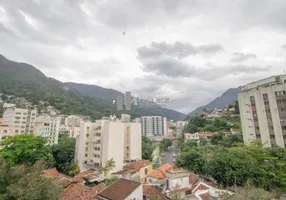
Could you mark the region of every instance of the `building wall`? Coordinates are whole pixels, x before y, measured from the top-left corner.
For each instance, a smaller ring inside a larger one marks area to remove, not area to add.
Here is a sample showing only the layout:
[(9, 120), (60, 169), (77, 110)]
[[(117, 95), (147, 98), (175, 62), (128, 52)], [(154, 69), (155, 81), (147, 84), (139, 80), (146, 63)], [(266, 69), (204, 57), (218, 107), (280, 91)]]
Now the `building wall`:
[(14, 127), (12, 127), (0, 126), (0, 142), (7, 138), (9, 136), (15, 136), (19, 134), (20, 134), (20, 128)]
[(142, 150), (141, 133), (141, 123), (131, 123), (129, 124), (130, 128), (130, 159), (133, 160), (141, 160), (142, 158)]
[(102, 154), (102, 164), (106, 163), (107, 160), (113, 159), (115, 162), (115, 167), (110, 173), (118, 171), (122, 169), (123, 168), (124, 160), (124, 139), (125, 127), (123, 123), (119, 122), (115, 122), (107, 121), (105, 125), (104, 124), (103, 137), (103, 150), (104, 150)]
[(12, 107), (9, 107), (4, 109), (2, 125), (16, 127), (21, 128), (21, 133), (33, 133), (34, 129), (34, 122), (37, 112), (36, 110), (30, 109), (24, 109)]
[(276, 77), (271, 77), (268, 79), (264, 79), (260, 81), (246, 85), (244, 90), (238, 94), (238, 99), (239, 103), (240, 113), (244, 142), (247, 144), (256, 139), (260, 139), (262, 143), (267, 147), (277, 145), (281, 147), (285, 147), (286, 141), (286, 76), (281, 76), (276, 79)]
[(159, 135), (162, 136), (167, 136), (167, 119), (163, 117), (159, 116), (145, 116), (141, 117), (142, 135), (150, 137)]
[(129, 196), (124, 199), (126, 200), (143, 200), (143, 186), (142, 184), (136, 188)]
[(168, 179), (169, 181), (169, 189), (174, 190), (174, 189), (178, 189), (186, 187), (190, 186), (189, 185), (189, 178), (187, 175), (186, 177), (180, 178)]

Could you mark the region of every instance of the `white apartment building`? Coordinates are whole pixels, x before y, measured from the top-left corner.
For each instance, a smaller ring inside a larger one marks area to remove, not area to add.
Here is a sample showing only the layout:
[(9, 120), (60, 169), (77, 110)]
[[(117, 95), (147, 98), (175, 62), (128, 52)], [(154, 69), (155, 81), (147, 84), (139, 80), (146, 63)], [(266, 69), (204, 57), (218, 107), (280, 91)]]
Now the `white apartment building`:
[(97, 120), (93, 123), (88, 123), (82, 122), (80, 125), (80, 133), (77, 138), (76, 151), (76, 161), (82, 171), (93, 169), (97, 170), (106, 163), (107, 160), (113, 159), (115, 162), (115, 167), (110, 173), (121, 170), (126, 162), (134, 160), (140, 160), (142, 152), (141, 145), (141, 123), (123, 123), (119, 121), (101, 120)]
[(60, 118), (47, 116), (39, 116), (41, 117), (37, 117), (35, 121), (35, 127), (34, 132), (37, 136), (41, 136), (47, 139), (48, 141), (47, 145), (48, 144), (53, 145), (51, 144), (56, 144), (58, 143), (58, 139), (60, 128)]
[(141, 119), (142, 131), (142, 135), (149, 137), (158, 136), (167, 136), (168, 129), (167, 124), (167, 119), (166, 117), (156, 116), (142, 116)]
[(15, 127), (20, 128), (20, 133), (33, 133), (34, 129), (35, 119), (37, 114), (37, 110), (32, 107), (28, 107), (27, 109), (20, 108), (16, 108), (14, 104), (5, 104), (5, 102), (3, 106), (4, 110), (2, 122), (3, 127), (4, 126)]
[(281, 147), (285, 147), (286, 141), (286, 75), (280, 75), (278, 76), (274, 76), (251, 83), (247, 84), (238, 95), (238, 98), (240, 113), (242, 129), (244, 141), (247, 144), (256, 139), (260, 139), (262, 143), (266, 147), (270, 147), (274, 145), (277, 145)]

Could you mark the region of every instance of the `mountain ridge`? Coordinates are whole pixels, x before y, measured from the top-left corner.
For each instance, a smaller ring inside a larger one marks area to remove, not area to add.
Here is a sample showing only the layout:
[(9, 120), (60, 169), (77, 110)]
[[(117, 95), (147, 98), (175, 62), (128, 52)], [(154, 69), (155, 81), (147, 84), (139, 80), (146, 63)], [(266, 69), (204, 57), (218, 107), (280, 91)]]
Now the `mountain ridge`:
[[(54, 106), (62, 112), (66, 114), (83, 114), (90, 115), (94, 118), (99, 118), (114, 113), (120, 114), (120, 112), (116, 111), (115, 105), (112, 105), (111, 99), (114, 100), (119, 95), (124, 94), (114, 89), (108, 89), (95, 85), (88, 85), (80, 83), (67, 82), (65, 83), (51, 77), (48, 77), (37, 68), (27, 63), (12, 61), (0, 54), (0, 91), (17, 96), (21, 95), (32, 102), (36, 103), (42, 100), (49, 101), (50, 104)], [(187, 115), (174, 110), (164, 108), (159, 106), (154, 106), (157, 108), (145, 107), (133, 107), (130, 114), (135, 117), (138, 117), (142, 115), (159, 115), (175, 120), (183, 120)]]
[(224, 105), (230, 104), (237, 100), (237, 96), (238, 94), (241, 90), (242, 86), (240, 86), (236, 88), (230, 88), (224, 92), (223, 91), (222, 95), (214, 99), (214, 100), (207, 104), (203, 106), (201, 106), (197, 108), (188, 114), (188, 116), (193, 116), (200, 115), (203, 111), (204, 109), (209, 110), (216, 108), (222, 108), (226, 106)]

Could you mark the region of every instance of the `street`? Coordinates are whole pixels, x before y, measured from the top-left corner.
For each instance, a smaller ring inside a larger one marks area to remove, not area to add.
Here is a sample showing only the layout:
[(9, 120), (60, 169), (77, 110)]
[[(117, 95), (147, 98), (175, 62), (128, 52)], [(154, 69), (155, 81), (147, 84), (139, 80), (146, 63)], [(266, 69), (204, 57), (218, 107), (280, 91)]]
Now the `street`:
[(172, 147), (171, 145), (170, 150), (166, 150), (164, 154), (165, 155), (163, 161), (164, 163), (162, 164), (169, 164), (173, 165), (176, 163), (173, 163), (173, 159), (174, 161), (175, 157), (173, 157), (173, 154), (176, 154), (177, 157), (179, 151), (177, 147), (176, 146), (175, 142), (173, 142)]

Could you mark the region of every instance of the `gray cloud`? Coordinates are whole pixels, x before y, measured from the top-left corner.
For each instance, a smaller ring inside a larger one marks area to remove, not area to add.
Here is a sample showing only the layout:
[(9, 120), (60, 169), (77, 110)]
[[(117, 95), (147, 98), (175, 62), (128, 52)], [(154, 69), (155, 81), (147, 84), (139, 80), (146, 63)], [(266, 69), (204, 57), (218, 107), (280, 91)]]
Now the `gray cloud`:
[(286, 44), (284, 45), (282, 45), (282, 49), (286, 49)]
[(233, 55), (232, 59), (230, 60), (233, 62), (244, 62), (244, 61), (257, 58), (257, 55), (252, 53), (235, 52), (234, 52)]
[(172, 58), (164, 57), (166, 58), (161, 58), (155, 59), (152, 61), (148, 62), (144, 65), (143, 70), (147, 72), (153, 72), (158, 75), (163, 75), (174, 78), (179, 77), (187, 77), (191, 75), (192, 75), (193, 72), (190, 66), (187, 64), (181, 61)]
[(159, 56), (160, 55), (165, 55), (172, 56), (180, 58), (183, 58), (191, 55), (202, 54), (211, 54), (216, 53), (223, 50), (222, 46), (218, 44), (210, 44), (198, 46), (191, 45), (190, 43), (184, 42), (176, 42), (172, 44), (170, 43), (163, 42), (155, 43), (157, 42), (152, 42), (150, 46), (143, 46), (138, 48), (137, 51), (140, 59)]

